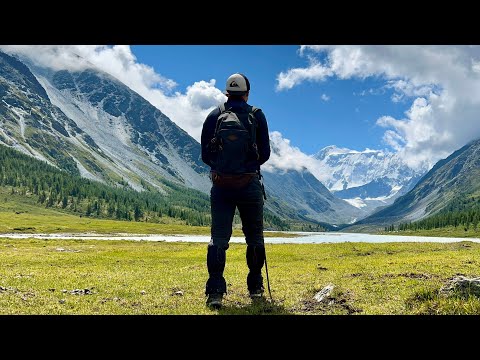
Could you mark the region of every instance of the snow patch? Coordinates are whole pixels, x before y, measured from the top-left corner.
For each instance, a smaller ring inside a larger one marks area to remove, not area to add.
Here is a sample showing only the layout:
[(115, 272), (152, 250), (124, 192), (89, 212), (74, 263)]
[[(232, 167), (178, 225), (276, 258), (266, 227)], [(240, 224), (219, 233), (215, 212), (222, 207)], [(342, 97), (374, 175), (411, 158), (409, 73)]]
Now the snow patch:
[(9, 110), (10, 110), (17, 115), (18, 119), (18, 121), (20, 128), (20, 132), (21, 136), (25, 141), (25, 120), (23, 115), (27, 113), (22, 109), (11, 106), (9, 106)]
[(373, 198), (369, 197), (365, 198), (365, 201), (376, 201), (385, 202), (383, 203), (387, 202), (390, 197), (391, 196), (382, 196), (380, 197)]
[(104, 182), (103, 179), (102, 179), (88, 171), (82, 164), (81, 162), (76, 159), (73, 155), (69, 153), (69, 154), (73, 159), (76, 163), (76, 164), (81, 176), (85, 178), (101, 182), (103, 183)]
[(368, 205), (359, 197), (355, 197), (357, 198), (345, 199), (343, 199), (351, 205), (355, 207), (360, 209)]

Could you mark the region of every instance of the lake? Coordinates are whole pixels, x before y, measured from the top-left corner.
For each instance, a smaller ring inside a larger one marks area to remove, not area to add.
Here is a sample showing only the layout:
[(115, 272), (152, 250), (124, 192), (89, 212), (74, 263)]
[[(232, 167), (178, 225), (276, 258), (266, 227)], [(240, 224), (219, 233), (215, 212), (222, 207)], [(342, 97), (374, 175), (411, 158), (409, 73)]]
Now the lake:
[[(457, 238), (435, 237), (407, 236), (383, 235), (378, 235), (355, 233), (327, 232), (288, 232), (291, 234), (298, 234), (298, 237), (285, 237), (265, 238), (265, 243), (330, 243), (353, 242), (383, 243), (386, 242), (437, 242), (442, 243), (466, 241), (480, 242), (480, 238)], [(202, 235), (165, 235), (157, 234), (153, 235), (147, 234), (126, 234), (106, 235), (89, 233), (85, 234), (0, 234), (0, 238), (14, 238), (18, 239), (25, 238), (50, 239), (107, 240), (157, 241), (176, 242), (203, 242), (208, 243), (210, 240), (210, 236)], [(230, 241), (238, 243), (245, 243), (244, 237), (232, 237)]]

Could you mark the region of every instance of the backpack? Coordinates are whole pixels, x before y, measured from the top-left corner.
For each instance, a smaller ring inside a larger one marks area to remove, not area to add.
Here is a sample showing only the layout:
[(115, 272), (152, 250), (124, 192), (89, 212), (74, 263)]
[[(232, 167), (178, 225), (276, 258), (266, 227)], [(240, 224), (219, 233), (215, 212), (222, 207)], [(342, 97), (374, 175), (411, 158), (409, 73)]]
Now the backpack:
[(259, 156), (256, 141), (256, 133), (257, 121), (254, 114), (259, 108), (251, 107), (249, 112), (236, 113), (230, 108), (226, 108), (224, 103), (219, 106), (220, 114), (217, 119), (214, 136), (209, 144), (210, 151), (212, 154), (212, 162), (217, 172), (221, 174), (243, 174), (248, 172), (246, 165), (250, 161), (258, 160)]

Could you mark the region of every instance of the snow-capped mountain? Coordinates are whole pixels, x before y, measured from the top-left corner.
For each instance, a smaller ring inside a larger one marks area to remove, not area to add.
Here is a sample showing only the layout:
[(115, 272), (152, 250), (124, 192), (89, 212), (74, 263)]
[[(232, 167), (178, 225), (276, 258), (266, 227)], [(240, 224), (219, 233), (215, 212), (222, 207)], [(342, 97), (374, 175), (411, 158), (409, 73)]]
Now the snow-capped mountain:
[(456, 207), (478, 197), (480, 190), (480, 139), (469, 143), (451, 154), (445, 159), (438, 161), (428, 173), (406, 194), (400, 197), (391, 205), (377, 212), (353, 225), (352, 229), (357, 229), (369, 226), (375, 226), (382, 228), (388, 225), (419, 220), (449, 208), (456, 203)]
[(387, 151), (367, 149), (363, 151), (357, 151), (328, 145), (313, 156), (317, 161), (318, 167), (310, 171), (336, 196), (369, 213), (373, 212), (377, 207), (389, 205), (397, 198), (410, 190), (426, 172), (428, 168), (424, 167), (418, 170), (412, 169), (396, 154)]

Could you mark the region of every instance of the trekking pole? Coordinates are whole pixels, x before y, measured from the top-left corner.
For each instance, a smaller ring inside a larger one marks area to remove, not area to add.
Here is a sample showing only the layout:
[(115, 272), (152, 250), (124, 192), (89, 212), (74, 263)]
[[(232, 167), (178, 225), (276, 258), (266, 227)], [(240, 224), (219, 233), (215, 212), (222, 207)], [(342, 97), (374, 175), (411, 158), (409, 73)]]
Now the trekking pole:
[(267, 281), (267, 285), (270, 298), (273, 304), (274, 301), (271, 292), (268, 273), (267, 259), (266, 254), (266, 250), (265, 252), (265, 268)]
[[(273, 298), (271, 294), (269, 278), (268, 271), (267, 261), (266, 252), (266, 248), (265, 251), (265, 268), (267, 281), (267, 285), (270, 298), (273, 304), (274, 301)], [(258, 174), (261, 182), (261, 184), (263, 195), (265, 200), (267, 199), (266, 194), (265, 188), (262, 180), (263, 176), (260, 172), (260, 170), (258, 170)]]

